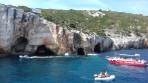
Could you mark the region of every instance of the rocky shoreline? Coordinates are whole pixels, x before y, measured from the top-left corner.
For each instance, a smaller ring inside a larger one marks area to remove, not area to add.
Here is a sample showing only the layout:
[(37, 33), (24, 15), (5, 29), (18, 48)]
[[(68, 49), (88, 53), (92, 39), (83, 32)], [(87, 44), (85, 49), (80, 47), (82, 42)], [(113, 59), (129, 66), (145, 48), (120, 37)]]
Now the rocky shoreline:
[(113, 33), (115, 32), (110, 30), (105, 30), (105, 32), (107, 36), (91, 35), (85, 34), (82, 32), (74, 30), (70, 30), (63, 28), (62, 27), (44, 19), (33, 13), (27, 12), (27, 13), (23, 10), (14, 8), (14, 7), (1, 4), (0, 5), (0, 50), (1, 58), (4, 53), (5, 55), (10, 54), (14, 55), (17, 54), (28, 54), (33, 55), (31, 54), (42, 55), (61, 55), (66, 53), (73, 54), (84, 55), (90, 52), (94, 52), (99, 53), (105, 51), (112, 50), (116, 50), (124, 48), (147, 48), (148, 46), (148, 40), (146, 36), (145, 35), (141, 36), (137, 36), (131, 33), (131, 35), (130, 36), (126, 36)]

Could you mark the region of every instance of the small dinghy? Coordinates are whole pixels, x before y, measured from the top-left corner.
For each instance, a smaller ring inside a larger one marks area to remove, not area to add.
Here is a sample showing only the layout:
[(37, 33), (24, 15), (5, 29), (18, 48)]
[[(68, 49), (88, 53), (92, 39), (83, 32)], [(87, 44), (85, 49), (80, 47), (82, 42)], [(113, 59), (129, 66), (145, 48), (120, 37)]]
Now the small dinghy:
[(111, 75), (108, 77), (98, 77), (98, 75), (96, 73), (95, 76), (94, 74), (95, 80), (102, 81), (110, 81), (114, 79), (115, 79), (115, 75)]

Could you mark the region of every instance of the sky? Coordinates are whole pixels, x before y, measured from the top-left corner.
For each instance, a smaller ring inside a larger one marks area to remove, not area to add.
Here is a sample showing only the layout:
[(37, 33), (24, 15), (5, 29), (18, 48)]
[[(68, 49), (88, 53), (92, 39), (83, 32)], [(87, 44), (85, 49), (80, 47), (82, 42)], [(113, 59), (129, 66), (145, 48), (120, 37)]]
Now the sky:
[(148, 4), (148, 0), (0, 0), (0, 3), (8, 5), (19, 6), (26, 6), (31, 8), (35, 8), (52, 9), (62, 9), (69, 10), (67, 9), (83, 10), (100, 10), (98, 9), (107, 10), (122, 12), (126, 12), (128, 13), (139, 14), (148, 15), (148, 7), (147, 9)]

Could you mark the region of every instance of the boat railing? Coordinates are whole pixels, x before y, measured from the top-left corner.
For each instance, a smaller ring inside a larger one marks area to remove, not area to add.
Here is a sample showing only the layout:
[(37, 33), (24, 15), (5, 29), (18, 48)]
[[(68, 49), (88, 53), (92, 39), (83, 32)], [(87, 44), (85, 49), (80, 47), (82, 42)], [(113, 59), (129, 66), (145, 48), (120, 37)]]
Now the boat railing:
[[(107, 59), (111, 59), (120, 60), (132, 61), (136, 61), (141, 62), (141, 60), (136, 58), (127, 57), (123, 57), (115, 56), (114, 57), (110, 57)], [(145, 62), (145, 61), (146, 60), (142, 61)]]

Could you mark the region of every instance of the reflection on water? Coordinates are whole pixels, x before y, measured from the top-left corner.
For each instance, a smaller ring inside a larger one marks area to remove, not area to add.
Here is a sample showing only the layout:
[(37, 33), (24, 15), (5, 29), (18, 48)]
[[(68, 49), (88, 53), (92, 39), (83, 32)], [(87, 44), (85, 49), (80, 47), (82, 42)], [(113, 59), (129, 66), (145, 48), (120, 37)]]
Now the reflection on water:
[(142, 67), (134, 66), (122, 65), (116, 65), (108, 63), (110, 64), (107, 66), (113, 69), (120, 69), (125, 70), (129, 70), (133, 71), (131, 70), (141, 71), (145, 71), (146, 69), (146, 67)]
[(120, 67), (125, 69), (128, 70), (133, 70), (142, 71), (146, 70), (146, 67), (143, 67), (133, 66), (121, 65), (120, 66)]

